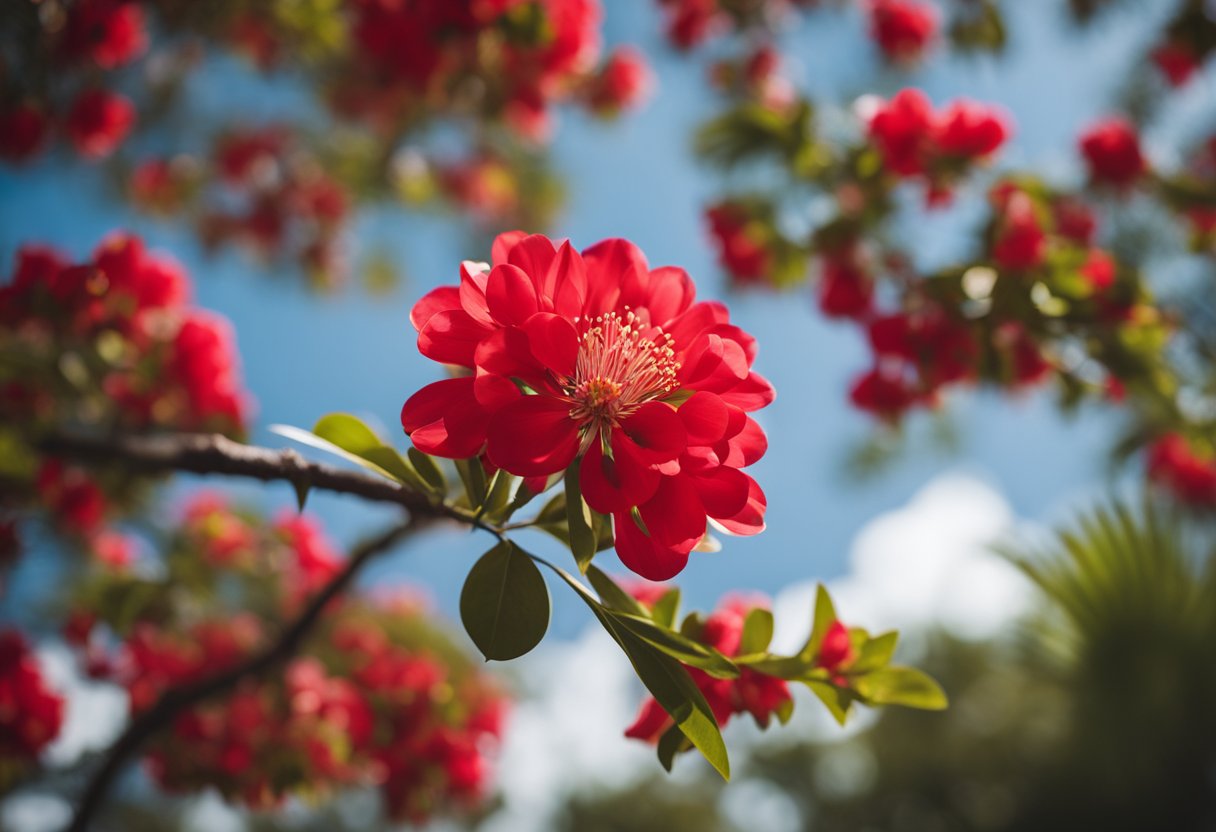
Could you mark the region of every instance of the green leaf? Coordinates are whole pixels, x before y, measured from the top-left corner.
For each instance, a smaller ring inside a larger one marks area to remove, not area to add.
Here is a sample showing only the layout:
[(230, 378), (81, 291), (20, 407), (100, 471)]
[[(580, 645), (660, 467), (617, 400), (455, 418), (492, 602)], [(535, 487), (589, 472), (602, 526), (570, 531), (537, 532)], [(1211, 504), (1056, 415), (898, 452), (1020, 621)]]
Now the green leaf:
[(670, 629), (674, 629), (680, 605), (681, 593), (679, 587), (673, 587), (664, 594), (654, 605), (651, 611), (651, 618), (660, 626)]
[(461, 592), (460, 603), (461, 618), (467, 632), (487, 660), (509, 660), (527, 653), (541, 641), (547, 629), (550, 616), (550, 599), (544, 579), (533, 560), (508, 541), (503, 541), (483, 555), (471, 569)]
[(579, 482), (579, 473), (580, 463), (577, 461), (568, 467), (565, 476), (565, 502), (567, 526), (569, 537), (569, 545), (580, 571), (585, 573), (597, 550), (597, 536), (592, 527), (592, 514), (582, 498)]
[(872, 638), (868, 638), (860, 649), (855, 660), (848, 670), (853, 673), (863, 673), (879, 669), (889, 664), (898, 642), (898, 632), (891, 631)]
[(445, 495), (448, 489), (446, 480), (440, 468), (431, 457), (411, 446), (407, 452), (409, 460), (423, 480), (439, 495)]
[(817, 656), (825, 636), (831, 624), (838, 619), (831, 597), (823, 585), (819, 584), (817, 589), (812, 631), (805, 646), (799, 654), (803, 659), (812, 658)]
[(600, 604), (593, 594), (570, 574), (546, 561), (546, 565), (567, 583), (588, 605), (597, 618), (626, 654), (643, 684), (673, 719), (682, 732), (725, 779), (729, 779), (729, 762), (724, 742), (712, 712), (703, 695), (681, 664), (629, 629), (620, 614), (614, 614)]
[(274, 424), (268, 428), (271, 432), (292, 440), (341, 457), (385, 478), (394, 481), (400, 481), (378, 464), (336, 445), (329, 441), (309, 431), (294, 426)]
[(493, 476), (488, 485), (487, 494), (483, 509), (484, 514), (493, 519), (499, 519), (508, 507), (511, 494), (511, 489), (517, 479), (504, 470), (500, 469)]
[(781, 725), (786, 725), (792, 717), (794, 710), (794, 701), (792, 697), (783, 701), (776, 709), (774, 713)]
[(895, 705), (928, 710), (941, 710), (947, 707), (948, 701), (944, 692), (935, 680), (919, 670), (905, 667), (887, 667), (855, 678), (852, 683), (858, 694), (868, 705)]
[(597, 615), (625, 652), (642, 682), (659, 703), (673, 719), (680, 730), (705, 757), (724, 779), (729, 780), (730, 770), (727, 751), (711, 709), (700, 691), (679, 662), (663, 653), (604, 612), (597, 611)]
[(353, 454), (361, 456), (365, 450), (382, 446), (386, 444), (377, 436), (373, 430), (355, 416), (345, 413), (332, 413), (321, 417), (315, 424), (312, 430), (313, 434)]
[(803, 682), (826, 707), (839, 724), (843, 726), (846, 722), (854, 697), (848, 689), (839, 688), (825, 681), (817, 680), (807, 680)]
[(758, 607), (751, 609), (745, 619), (738, 653), (743, 654), (750, 654), (759, 653), (766, 650), (772, 638), (774, 627), (773, 615), (770, 610)]
[(757, 655), (740, 655), (735, 658), (736, 665), (744, 665), (764, 674), (787, 680), (803, 680), (814, 667), (813, 661), (800, 656), (782, 656), (765, 653)]
[(636, 635), (683, 664), (699, 668), (715, 678), (737, 678), (739, 674), (737, 666), (728, 658), (714, 648), (701, 644), (679, 633), (658, 626), (652, 620), (606, 608), (604, 612)]
[(488, 494), (488, 488), (484, 468), (479, 458), (455, 460), (455, 466), (465, 489), (470, 509), (479, 510), (484, 504)]
[(677, 725), (673, 725), (661, 735), (657, 745), (657, 753), (659, 761), (666, 771), (671, 773), (675, 756), (680, 753), (690, 750), (693, 746)]
[(599, 596), (601, 602), (611, 609), (643, 617), (650, 617), (645, 607), (613, 581), (607, 574), (591, 564), (586, 571), (587, 577)]

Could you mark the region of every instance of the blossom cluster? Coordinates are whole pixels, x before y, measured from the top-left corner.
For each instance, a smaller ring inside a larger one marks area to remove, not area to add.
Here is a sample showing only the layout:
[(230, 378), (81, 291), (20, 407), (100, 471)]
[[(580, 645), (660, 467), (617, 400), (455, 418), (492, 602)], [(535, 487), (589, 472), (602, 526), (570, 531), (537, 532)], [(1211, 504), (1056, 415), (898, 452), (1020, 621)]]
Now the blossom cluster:
[(63, 724), (65, 705), (63, 698), (49, 686), (36, 658), (23, 636), (14, 629), (0, 630), (0, 792), (36, 762), (41, 753), (58, 735)]
[(991, 159), (1011, 135), (1008, 120), (997, 108), (964, 99), (953, 101), (938, 113), (925, 93), (915, 88), (906, 88), (887, 101), (874, 103), (868, 118), (868, 135), (882, 158), (884, 169), (901, 178), (921, 177), (929, 184), (928, 199), (930, 205), (948, 201), (952, 182), (966, 173), (969, 166)]
[[(0, 417), (10, 438), (19, 444), (42, 429), (71, 427), (210, 430), (239, 436), (245, 429), (250, 403), (241, 383), (232, 328), (225, 319), (189, 304), (190, 282), (187, 273), (172, 259), (148, 252), (139, 238), (122, 233), (108, 236), (86, 262), (74, 264), (59, 251), (38, 245), (20, 248), (10, 280), (0, 288), (0, 350), (22, 360), (9, 362), (0, 373)], [(25, 479), (8, 481), (5, 498), (22, 502), (34, 493), (68, 531), (88, 538), (99, 531), (110, 504), (110, 488), (82, 469), (23, 452)]]
[[(505, 697), (429, 623), (425, 603), (414, 594), (397, 592), (378, 596), (349, 596), (328, 606), (319, 631), (281, 673), (244, 680), (228, 694), (181, 713), (167, 733), (150, 744), (145, 761), (154, 781), (169, 793), (184, 793), (214, 787), (227, 799), (259, 810), (275, 807), (291, 794), (323, 794), (348, 786), (377, 786), (391, 819), (422, 822), (439, 812), (473, 805), (485, 795), (489, 774), (486, 752), (502, 731)], [(89, 578), (77, 590), (65, 636), (78, 650), (89, 673), (122, 685), (128, 692), (133, 716), (152, 706), (164, 692), (231, 667), (267, 645), (275, 630), (342, 568), (342, 555), (314, 519), (286, 513), (272, 523), (234, 507), (220, 494), (200, 492), (182, 506), (180, 525), (166, 542), (156, 592), (146, 591), (151, 580), (134, 540), (126, 539), (127, 558), (98, 560)], [(183, 592), (212, 600), (205, 604), (175, 603), (170, 594)], [(122, 596), (131, 599), (122, 611), (104, 599)]]
[(733, 534), (754, 534), (762, 530), (765, 500), (756, 482), (740, 470), (761, 458), (768, 442), (750, 414), (773, 401), (770, 383), (751, 369), (756, 355), (755, 339), (730, 323), (725, 305), (695, 301), (695, 287), (685, 271), (672, 267), (650, 268), (642, 252), (626, 240), (606, 240), (579, 253), (567, 241), (558, 246), (544, 236), (511, 232), (495, 239), (492, 264), (462, 263), (460, 286), (442, 286), (423, 297), (411, 311), (421, 353), (432, 360), (463, 369), (462, 375), (428, 385), (405, 401), (401, 424), (419, 451), (457, 460), (484, 456), (485, 465), (522, 477), (535, 494), (577, 464), (582, 497), (593, 512), (612, 517), (617, 553), (628, 567), (644, 577), (661, 580), (677, 574), (706, 533), (708, 519)]
[(1197, 441), (1192, 441), (1178, 433), (1168, 433), (1151, 444), (1147, 453), (1147, 467), (1149, 480), (1160, 486), (1182, 503), (1201, 508), (1216, 509), (1216, 449)]
[(320, 159), (306, 148), (298, 135), (282, 124), (230, 131), (217, 137), (208, 159), (180, 155), (171, 159), (157, 157), (144, 160), (132, 170), (127, 191), (135, 205), (153, 214), (172, 216), (188, 211), (195, 217), (204, 246), (213, 247), (228, 244), (241, 245), (262, 260), (294, 259), (317, 284), (328, 287), (341, 280), (344, 270), (340, 236), (349, 219), (353, 199), (346, 186), (327, 171)]
[(55, 72), (78, 80), (65, 101), (32, 95), (9, 96), (0, 107), (0, 160), (17, 164), (38, 157), (56, 131), (68, 139), (79, 156), (90, 161), (109, 157), (124, 141), (136, 122), (136, 108), (130, 100), (97, 81), (140, 57), (148, 50), (148, 36), (142, 6), (130, 0), (82, 0), (57, 13), (63, 15), (44, 44)]

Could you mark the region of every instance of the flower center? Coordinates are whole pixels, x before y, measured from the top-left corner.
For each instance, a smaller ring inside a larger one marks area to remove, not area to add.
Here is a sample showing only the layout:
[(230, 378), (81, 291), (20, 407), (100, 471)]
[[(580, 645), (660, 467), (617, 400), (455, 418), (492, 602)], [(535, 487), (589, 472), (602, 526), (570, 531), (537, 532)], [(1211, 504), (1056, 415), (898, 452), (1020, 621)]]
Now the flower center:
[(614, 426), (637, 410), (641, 404), (665, 396), (680, 386), (676, 377), (680, 366), (670, 345), (671, 336), (656, 328), (646, 327), (651, 336), (643, 335), (643, 326), (632, 311), (626, 310), (623, 314), (610, 312), (589, 320), (587, 330), (581, 335), (574, 377), (568, 384), (566, 390), (572, 404), (569, 416), (580, 424), (593, 428), (592, 433)]

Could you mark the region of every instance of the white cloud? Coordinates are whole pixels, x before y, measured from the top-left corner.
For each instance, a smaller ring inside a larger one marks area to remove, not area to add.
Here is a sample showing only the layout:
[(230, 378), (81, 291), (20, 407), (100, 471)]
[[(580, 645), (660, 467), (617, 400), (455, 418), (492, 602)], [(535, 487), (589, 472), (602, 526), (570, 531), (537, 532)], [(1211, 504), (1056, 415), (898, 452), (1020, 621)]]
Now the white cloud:
[(63, 644), (48, 642), (37, 646), (37, 657), (45, 672), (48, 683), (65, 698), (65, 718), (59, 737), (46, 749), (45, 762), (56, 767), (70, 765), (86, 752), (104, 749), (112, 743), (127, 722), (128, 702), (125, 691), (115, 685), (91, 680), (79, 673), (75, 658)]

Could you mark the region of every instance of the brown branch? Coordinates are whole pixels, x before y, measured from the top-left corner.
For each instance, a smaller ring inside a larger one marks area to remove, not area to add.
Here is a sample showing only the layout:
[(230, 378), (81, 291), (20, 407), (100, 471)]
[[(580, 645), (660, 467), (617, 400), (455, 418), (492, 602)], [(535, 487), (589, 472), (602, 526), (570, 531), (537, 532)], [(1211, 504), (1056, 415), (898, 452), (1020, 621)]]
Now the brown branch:
[(448, 518), (465, 524), (481, 526), (469, 516), (414, 490), (379, 476), (311, 461), (290, 449), (278, 450), (243, 444), (217, 434), (174, 433), (159, 435), (121, 434), (96, 436), (92, 435), (54, 434), (43, 437), (36, 446), (44, 454), (86, 462), (118, 463), (130, 469), (151, 473), (179, 472), (236, 476), (260, 480), (289, 482), (297, 489), (318, 489), (357, 496), (367, 500), (396, 504), (408, 509), (413, 517)]
[(414, 517), (358, 545), (351, 552), (341, 571), (313, 597), (309, 604), (272, 644), (238, 664), (203, 679), (166, 691), (153, 706), (133, 719), (118, 739), (107, 751), (100, 766), (90, 779), (66, 832), (85, 832), (117, 776), (153, 736), (170, 725), (180, 713), (232, 688), (243, 680), (260, 676), (294, 655), (319, 619), (328, 603), (344, 590), (363, 566), (373, 558), (407, 537), (423, 524)]

